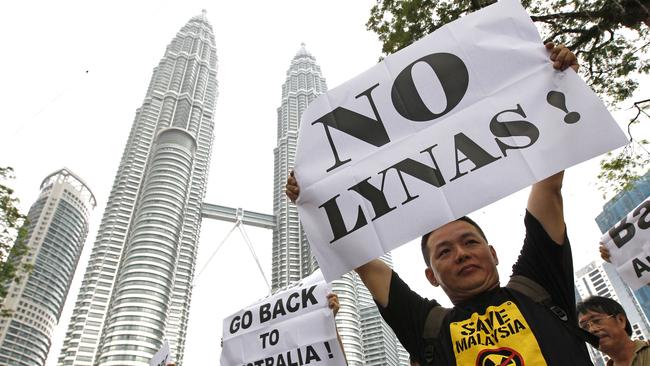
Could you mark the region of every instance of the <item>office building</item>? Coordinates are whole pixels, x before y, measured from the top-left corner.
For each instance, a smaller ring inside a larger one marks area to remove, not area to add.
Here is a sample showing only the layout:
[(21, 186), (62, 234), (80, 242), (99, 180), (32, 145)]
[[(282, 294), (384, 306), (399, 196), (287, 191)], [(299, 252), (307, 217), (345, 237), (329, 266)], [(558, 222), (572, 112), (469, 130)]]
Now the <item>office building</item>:
[(168, 46), (153, 74), (142, 105), (138, 108), (107, 203), (66, 335), (58, 365), (92, 366), (125, 365), (135, 366), (146, 365), (165, 339), (169, 341), (172, 357), (181, 366), (183, 357), (201, 218), (201, 207), (206, 188), (214, 129), (213, 117), (217, 93), (217, 58), (213, 31), (204, 11), (184, 25)]
[[(327, 85), (314, 56), (310, 54), (303, 43), (291, 62), (282, 89), (281, 104), (277, 111), (277, 146), (274, 150), (274, 216), (277, 222), (273, 232), (272, 257), (272, 289), (276, 290), (307, 276), (317, 269), (318, 265), (311, 251), (304, 232), (299, 221), (297, 209), (287, 198), (284, 192), (285, 181), (294, 165), (300, 119), (308, 104), (319, 95), (327, 91)], [(398, 365), (400, 361), (394, 346), (397, 341), (395, 336), (385, 331), (387, 327), (377, 312), (362, 304), (364, 297), (366, 306), (369, 300), (374, 308), (370, 295), (356, 273), (350, 272), (332, 283), (333, 289), (339, 296), (341, 308), (337, 316), (337, 327), (343, 343), (349, 366), (375, 365)], [(376, 353), (378, 348), (387, 345), (391, 346), (387, 351), (390, 356), (386, 359), (384, 353)], [(368, 363), (368, 357), (378, 360), (390, 360), (389, 363)], [(367, 326), (366, 337), (364, 342), (363, 324)]]
[(3, 311), (7, 311), (10, 315), (0, 318), (0, 365), (25, 366), (44, 366), (50, 346), (53, 331), (59, 319), (88, 231), (90, 213), (96, 206), (95, 198), (85, 182), (69, 170), (64, 168), (49, 175), (41, 182), (39, 197), (28, 212), (28, 228), (26, 240), (27, 252), (20, 258), (9, 258), (32, 267), (28, 273), (18, 273), (18, 281), (12, 281), (9, 285), (7, 295), (2, 304)]

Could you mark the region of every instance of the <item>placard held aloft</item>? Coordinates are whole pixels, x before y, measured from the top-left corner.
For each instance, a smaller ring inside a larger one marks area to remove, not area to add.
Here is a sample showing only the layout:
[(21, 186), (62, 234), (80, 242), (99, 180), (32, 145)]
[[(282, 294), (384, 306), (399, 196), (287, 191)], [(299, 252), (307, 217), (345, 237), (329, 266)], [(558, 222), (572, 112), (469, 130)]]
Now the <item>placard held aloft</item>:
[(295, 166), (296, 177), (301, 187), (298, 209), (309, 241), (325, 277), (329, 281), (433, 229), (491, 203), (568, 167), (623, 145), (626, 138), (600, 100), (572, 70), (555, 71), (537, 31), (529, 16), (516, 0), (503, 0), (445, 26), (410, 46), (390, 56), (369, 70), (314, 100), (302, 116)]

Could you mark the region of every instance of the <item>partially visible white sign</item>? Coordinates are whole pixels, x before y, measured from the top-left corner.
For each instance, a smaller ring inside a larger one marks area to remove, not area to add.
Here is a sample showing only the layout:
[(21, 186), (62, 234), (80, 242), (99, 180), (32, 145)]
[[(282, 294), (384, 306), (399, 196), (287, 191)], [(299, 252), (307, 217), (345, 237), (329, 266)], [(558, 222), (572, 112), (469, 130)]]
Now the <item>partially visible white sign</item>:
[(152, 358), (149, 362), (149, 366), (166, 366), (173, 362), (170, 357), (170, 350), (168, 341), (165, 339), (160, 349)]
[(601, 238), (601, 242), (606, 246), (610, 253), (610, 259), (612, 264), (616, 267), (619, 274), (626, 283), (634, 290), (635, 290), (650, 283), (650, 196), (613, 227)]
[(326, 297), (331, 291), (331, 287), (322, 281), (314, 283), (313, 278), (286, 290), (275, 294), (236, 313), (225, 319), (223, 325), (223, 347), (220, 361), (222, 366), (291, 365), (320, 365), (345, 366), (345, 360), (337, 339), (334, 318)]
[(554, 70), (534, 24), (517, 0), (503, 0), (448, 24), (401, 51), (387, 57), (374, 67), (313, 101), (302, 116), (294, 171), (301, 189), (298, 205), (300, 217), (325, 279), (329, 281), (433, 229), (528, 186), (568, 167), (625, 144), (626, 138), (601, 101), (571, 69), (563, 72)]

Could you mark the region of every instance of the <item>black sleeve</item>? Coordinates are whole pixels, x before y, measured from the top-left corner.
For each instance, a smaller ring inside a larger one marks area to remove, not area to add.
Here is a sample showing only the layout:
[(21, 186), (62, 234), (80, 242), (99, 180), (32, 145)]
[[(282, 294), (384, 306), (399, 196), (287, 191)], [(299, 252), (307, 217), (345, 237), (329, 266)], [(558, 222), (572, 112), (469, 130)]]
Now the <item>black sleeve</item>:
[(412, 357), (419, 361), (423, 359), (423, 355), (424, 344), (422, 336), (425, 321), (430, 309), (434, 306), (440, 306), (435, 300), (428, 300), (410, 289), (406, 283), (393, 270), (390, 284), (388, 305), (385, 308), (377, 303), (377, 306), (383, 318), (386, 322), (393, 330), (399, 340)]
[(513, 267), (513, 275), (522, 275), (536, 282), (548, 291), (554, 304), (565, 310), (570, 319), (575, 319), (576, 311), (573, 268), (571, 249), (568, 238), (565, 232), (563, 245), (558, 245), (552, 240), (538, 220), (526, 210), (525, 220), (526, 234), (523, 247), (517, 260)]

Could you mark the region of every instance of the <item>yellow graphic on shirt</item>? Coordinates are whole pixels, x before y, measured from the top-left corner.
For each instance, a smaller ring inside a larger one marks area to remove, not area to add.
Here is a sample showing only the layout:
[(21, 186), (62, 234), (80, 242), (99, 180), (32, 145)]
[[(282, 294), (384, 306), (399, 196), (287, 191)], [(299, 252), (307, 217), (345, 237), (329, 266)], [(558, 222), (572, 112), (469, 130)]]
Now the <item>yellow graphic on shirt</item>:
[(528, 324), (516, 305), (511, 300), (498, 306), (489, 306), (484, 314), (473, 313), (468, 320), (450, 323), (451, 339), (457, 366), (523, 366), (528, 365), (543, 366), (547, 365), (542, 354), (537, 341)]

